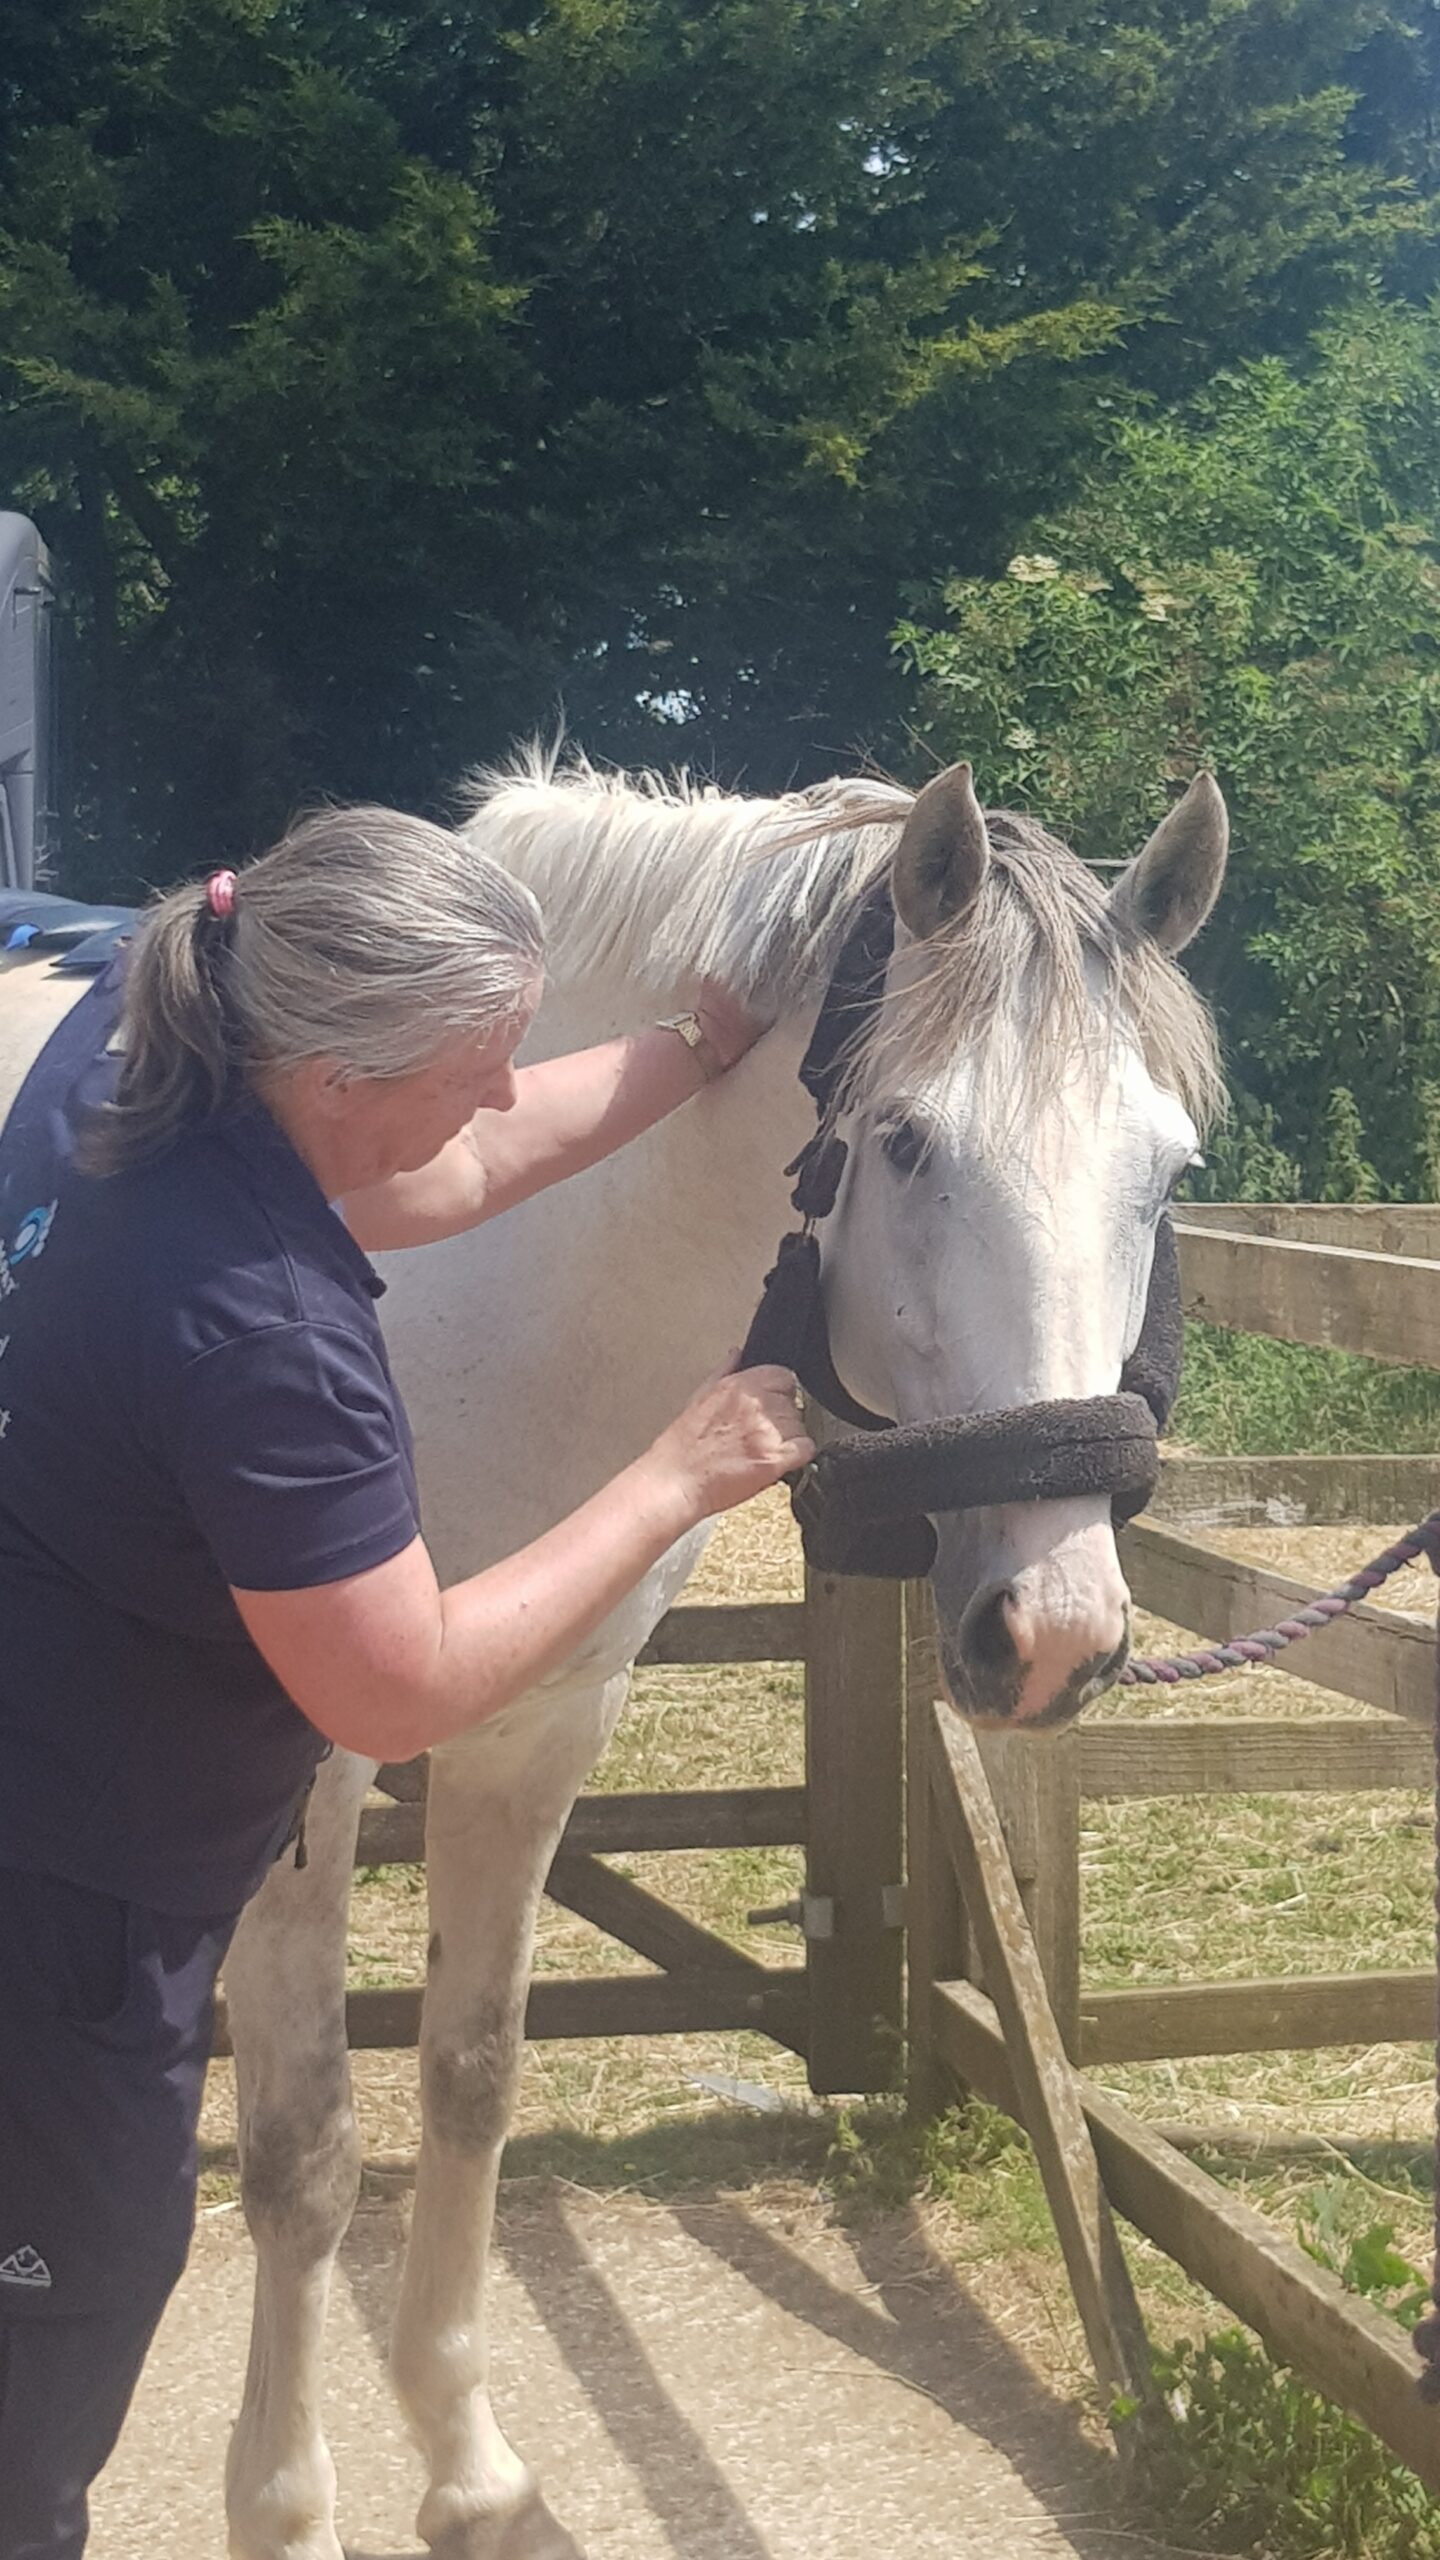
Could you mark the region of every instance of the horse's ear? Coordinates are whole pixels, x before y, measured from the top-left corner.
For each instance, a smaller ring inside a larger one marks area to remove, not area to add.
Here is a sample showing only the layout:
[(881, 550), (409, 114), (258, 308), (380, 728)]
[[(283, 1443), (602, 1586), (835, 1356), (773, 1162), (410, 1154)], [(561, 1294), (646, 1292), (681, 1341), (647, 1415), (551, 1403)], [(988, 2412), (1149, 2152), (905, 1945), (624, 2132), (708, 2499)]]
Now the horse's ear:
[(1148, 936), (1168, 952), (1179, 952), (1202, 927), (1217, 900), (1224, 877), (1229, 837), (1228, 811), (1214, 775), (1202, 770), (1195, 776), (1184, 795), (1163, 818), (1137, 858), (1114, 885), (1109, 902), (1112, 915), (1132, 931)]
[(964, 914), (979, 892), (991, 855), (984, 817), (974, 790), (972, 768), (967, 762), (954, 765), (932, 778), (915, 800), (893, 856), (891, 887), (897, 915), (914, 938), (926, 939)]

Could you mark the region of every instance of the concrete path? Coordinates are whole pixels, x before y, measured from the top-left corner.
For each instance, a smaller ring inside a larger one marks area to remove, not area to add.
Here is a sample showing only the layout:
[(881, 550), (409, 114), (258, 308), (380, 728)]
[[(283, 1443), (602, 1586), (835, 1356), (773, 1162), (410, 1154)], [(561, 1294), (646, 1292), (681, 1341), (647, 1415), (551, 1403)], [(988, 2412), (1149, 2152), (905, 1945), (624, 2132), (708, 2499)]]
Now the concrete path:
[[(821, 2218), (774, 2216), (727, 2197), (667, 2205), (535, 2182), (507, 2192), (495, 2293), (495, 2396), (502, 2424), (539, 2473), (563, 2532), (516, 2536), (512, 2560), (840, 2560), (1065, 2560), (1170, 2560), (1107, 2508), (1107, 2480), (1066, 2408), (1044, 2389), (903, 2215), (846, 2233)], [(202, 2220), (188, 2276), (169, 2312), (120, 2447), (96, 2492), (90, 2560), (225, 2560), (220, 2494), (225, 2444), (243, 2376), (250, 2274), (248, 2242), (235, 2211)], [(328, 2421), (340, 2476), (340, 2528), (352, 2560), (396, 2560), (412, 2551), (420, 2475), (384, 2379), (384, 2345), (395, 2297), (405, 2221), (401, 2203), (362, 2206), (348, 2243), (332, 2316)]]

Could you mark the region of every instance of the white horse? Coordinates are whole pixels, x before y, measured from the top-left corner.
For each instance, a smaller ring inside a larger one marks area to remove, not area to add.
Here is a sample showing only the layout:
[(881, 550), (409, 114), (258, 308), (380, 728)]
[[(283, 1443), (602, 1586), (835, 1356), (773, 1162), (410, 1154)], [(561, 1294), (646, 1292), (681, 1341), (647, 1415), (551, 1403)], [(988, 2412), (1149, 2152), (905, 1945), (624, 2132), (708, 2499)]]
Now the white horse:
[[(532, 764), (484, 785), (471, 824), (474, 840), (536, 888), (548, 921), (551, 982), (530, 1054), (579, 1048), (683, 1003), (702, 972), (730, 984), (777, 1024), (738, 1068), (625, 1153), (471, 1236), (387, 1262), (386, 1330), (417, 1434), (427, 1533), (442, 1580), (476, 1571), (544, 1530), (629, 1460), (741, 1338), (788, 1211), (783, 1168), (814, 1127), (795, 1069), (857, 901), (889, 868), (899, 926), (882, 1009), (848, 1096), (849, 1166), (823, 1245), (835, 1365), (854, 1394), (905, 1422), (1113, 1391), (1142, 1319), (1157, 1221), (1218, 1090), (1210, 1018), (1169, 958), (1202, 923), (1221, 885), (1227, 829), (1220, 791), (1202, 774), (1111, 892), (1030, 820), (981, 813), (964, 766), (912, 798), (891, 786), (837, 783), (788, 800), (749, 800)], [(682, 1542), (562, 1672), (432, 1760), (426, 1850), (432, 1936), (421, 2045), (424, 2131), (393, 2355), (394, 2382), (430, 2473), (417, 2528), (440, 2560), (541, 2560), (571, 2550), (491, 2413), (484, 2286), (499, 2166), (518, 2066), (533, 1927), (545, 1873), (575, 1797), (619, 1716), (633, 1659), (695, 1562), (695, 1537)], [(358, 1815), (374, 1766), (337, 1752), (315, 1791), (307, 1869), (279, 1865), (243, 1919), (225, 1975), (239, 2079), (244, 2203), (258, 2258), (251, 2359), (227, 2477), (235, 2560), (343, 2560), (333, 2521), (334, 2470), (318, 2419), (326, 2295), (359, 2184), (343, 2007), (346, 1916)], [(932, 1578), (947, 1680), (967, 1711), (1053, 1719), (1081, 1708), (1121, 1666), (1129, 1612), (1106, 1500), (1096, 1498), (946, 1516)], [(44, 1026), (31, 1019), (0, 1058), (0, 1105)], [(53, 1020), (71, 993), (29, 963), (23, 991)]]

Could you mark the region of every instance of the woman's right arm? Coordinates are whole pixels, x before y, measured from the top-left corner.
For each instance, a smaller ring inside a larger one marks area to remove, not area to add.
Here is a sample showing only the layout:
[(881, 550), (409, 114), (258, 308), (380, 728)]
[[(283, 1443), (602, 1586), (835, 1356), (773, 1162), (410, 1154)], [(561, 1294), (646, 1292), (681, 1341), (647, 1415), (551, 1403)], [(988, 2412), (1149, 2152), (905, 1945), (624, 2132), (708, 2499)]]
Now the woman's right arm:
[(705, 1518), (742, 1502), (807, 1462), (812, 1452), (796, 1410), (794, 1380), (786, 1370), (766, 1368), (724, 1375), (705, 1388), (649, 1450), (581, 1507), (519, 1553), (442, 1592), (422, 1539), (369, 1571), (309, 1589), (233, 1591), (236, 1605), (253, 1641), (299, 1709), (328, 1739), (365, 1757), (404, 1760), (486, 1720), (558, 1666), (679, 1538)]

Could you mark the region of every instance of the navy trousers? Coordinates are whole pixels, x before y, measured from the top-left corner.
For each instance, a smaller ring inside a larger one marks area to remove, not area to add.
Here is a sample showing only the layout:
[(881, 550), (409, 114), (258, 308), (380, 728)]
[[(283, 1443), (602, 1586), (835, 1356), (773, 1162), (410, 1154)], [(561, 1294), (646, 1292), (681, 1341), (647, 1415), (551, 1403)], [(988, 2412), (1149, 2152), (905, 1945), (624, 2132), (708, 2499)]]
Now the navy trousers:
[(54, 1877), (0, 1868), (0, 2560), (79, 2560), (87, 2536), (87, 2491), (115, 2442), (161, 2312), (186, 2260), (194, 2216), (197, 2122), (209, 2045), (214, 1984), (237, 1914), (195, 1919), (160, 1914)]

